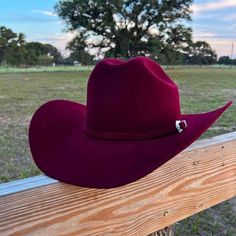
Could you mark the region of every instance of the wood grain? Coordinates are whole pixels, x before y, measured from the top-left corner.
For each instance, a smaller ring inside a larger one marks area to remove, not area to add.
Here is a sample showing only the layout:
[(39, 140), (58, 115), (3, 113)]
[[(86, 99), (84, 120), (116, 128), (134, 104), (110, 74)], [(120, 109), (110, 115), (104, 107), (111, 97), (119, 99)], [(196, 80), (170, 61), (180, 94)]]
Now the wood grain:
[(90, 189), (77, 187), (61, 183), (56, 183), (9, 195), (0, 198), (0, 235), (51, 235), (132, 235), (143, 236), (158, 230), (205, 209), (230, 198), (236, 195), (236, 132), (229, 135), (223, 136), (196, 144), (174, 158), (147, 176), (131, 184), (114, 189), (102, 190)]

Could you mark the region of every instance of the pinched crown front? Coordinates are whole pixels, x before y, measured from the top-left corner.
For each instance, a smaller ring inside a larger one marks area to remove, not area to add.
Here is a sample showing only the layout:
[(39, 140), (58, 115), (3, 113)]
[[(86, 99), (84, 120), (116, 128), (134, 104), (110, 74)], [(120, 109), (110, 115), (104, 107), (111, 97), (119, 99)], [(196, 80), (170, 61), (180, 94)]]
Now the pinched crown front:
[(157, 63), (145, 57), (137, 57), (127, 61), (115, 59), (105, 59), (98, 63), (91, 74), (89, 79), (87, 91), (87, 113), (85, 131), (87, 134), (95, 137), (113, 139), (146, 139), (161, 136), (167, 134), (176, 130), (176, 120), (180, 120), (180, 106), (178, 89), (176, 85)]

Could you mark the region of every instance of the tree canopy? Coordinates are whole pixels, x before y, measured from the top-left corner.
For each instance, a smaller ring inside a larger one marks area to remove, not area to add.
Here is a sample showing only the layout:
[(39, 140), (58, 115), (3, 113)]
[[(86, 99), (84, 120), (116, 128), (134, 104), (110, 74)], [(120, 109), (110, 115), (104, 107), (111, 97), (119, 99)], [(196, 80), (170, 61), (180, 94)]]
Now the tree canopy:
[(76, 30), (78, 34), (69, 45), (69, 48), (79, 51), (83, 50), (96, 49), (102, 54), (106, 56), (121, 57), (130, 57), (138, 55), (148, 55), (157, 53), (156, 48), (161, 53), (172, 48), (180, 51), (191, 38), (191, 29), (182, 24), (182, 20), (190, 20), (190, 6), (193, 0), (108, 0), (104, 1), (100, 0), (60, 0), (56, 6), (56, 13), (66, 22), (68, 30), (72, 31)]
[(231, 60), (229, 56), (223, 56), (219, 58), (218, 63), (221, 64), (226, 65), (230, 65), (231, 64)]
[(189, 48), (189, 52), (186, 59), (187, 64), (197, 64), (204, 65), (215, 64), (217, 61), (217, 56), (215, 52), (216, 51), (213, 51), (211, 47), (207, 42), (203, 41), (198, 41), (194, 43), (191, 43)]
[(44, 44), (37, 42), (32, 42), (26, 43), (25, 36), (22, 32), (18, 34), (7, 28), (3, 26), (0, 29), (0, 64), (13, 65), (13, 66), (26, 65), (49, 65), (53, 63), (61, 63), (62, 59), (61, 53), (53, 46), (49, 44)]

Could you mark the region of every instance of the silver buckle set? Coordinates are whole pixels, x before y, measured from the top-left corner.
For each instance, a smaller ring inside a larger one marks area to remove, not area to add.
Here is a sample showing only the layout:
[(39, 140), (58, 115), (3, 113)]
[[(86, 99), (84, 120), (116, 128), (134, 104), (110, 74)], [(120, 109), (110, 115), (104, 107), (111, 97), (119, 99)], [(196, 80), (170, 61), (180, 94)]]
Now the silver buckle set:
[(186, 128), (187, 128), (187, 124), (186, 120), (176, 120), (176, 125), (175, 123), (177, 131), (180, 133)]

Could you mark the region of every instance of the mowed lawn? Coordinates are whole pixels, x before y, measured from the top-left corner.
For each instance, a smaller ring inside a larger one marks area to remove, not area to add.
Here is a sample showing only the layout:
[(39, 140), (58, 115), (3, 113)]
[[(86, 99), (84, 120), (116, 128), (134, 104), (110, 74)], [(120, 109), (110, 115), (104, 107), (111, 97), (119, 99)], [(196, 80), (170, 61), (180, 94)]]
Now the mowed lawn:
[[(27, 137), (29, 122), (35, 110), (43, 103), (52, 99), (68, 99), (86, 104), (86, 88), (87, 82), (90, 72), (83, 71), (71, 72), (39, 72), (17, 73), (0, 73), (0, 183), (36, 175), (41, 174), (31, 159)], [(167, 69), (167, 72), (179, 86), (181, 98), (181, 105), (182, 113), (198, 113), (212, 110), (223, 105), (230, 100), (235, 102), (227, 111), (201, 138), (209, 137), (229, 132), (236, 131), (236, 70), (227, 68), (222, 69), (204, 68), (189, 68)], [(230, 230), (219, 235), (236, 235), (236, 213), (232, 211), (232, 207), (226, 203), (218, 207), (204, 212), (202, 217), (199, 213), (195, 218), (190, 218), (182, 223), (187, 227), (177, 227), (177, 232), (181, 235), (192, 235), (197, 234), (202, 227), (207, 226), (204, 229), (207, 234), (200, 235), (218, 235), (217, 232), (222, 232), (222, 227)], [(216, 212), (224, 218), (215, 217)], [(210, 219), (211, 223), (206, 222)]]

